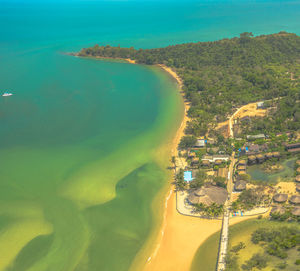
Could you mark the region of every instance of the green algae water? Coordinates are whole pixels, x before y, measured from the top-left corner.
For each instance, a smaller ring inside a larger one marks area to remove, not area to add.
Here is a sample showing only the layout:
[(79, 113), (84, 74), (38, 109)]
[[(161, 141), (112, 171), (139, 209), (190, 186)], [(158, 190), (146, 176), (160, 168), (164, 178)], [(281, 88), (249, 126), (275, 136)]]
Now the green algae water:
[(156, 68), (116, 62), (77, 58), (64, 54), (96, 43), (147, 48), (198, 40), (214, 40), (224, 37), (231, 37), (245, 31), (252, 31), (257, 35), (285, 30), (297, 33), (300, 28), (300, 14), (299, 1), (229, 1), (207, 1), (175, 2), (147, 1), (112, 2), (98, 1), (44, 1), (0, 0), (0, 91), (10, 91), (15, 94), (11, 97), (0, 97), (0, 270), (17, 271), (69, 271), (128, 270), (137, 254), (145, 244), (158, 222), (152, 209), (153, 201), (166, 186), (169, 174), (166, 169), (169, 157), (164, 153), (158, 157), (157, 153), (162, 146), (170, 141), (180, 123), (183, 113), (182, 101), (175, 84), (168, 75)]

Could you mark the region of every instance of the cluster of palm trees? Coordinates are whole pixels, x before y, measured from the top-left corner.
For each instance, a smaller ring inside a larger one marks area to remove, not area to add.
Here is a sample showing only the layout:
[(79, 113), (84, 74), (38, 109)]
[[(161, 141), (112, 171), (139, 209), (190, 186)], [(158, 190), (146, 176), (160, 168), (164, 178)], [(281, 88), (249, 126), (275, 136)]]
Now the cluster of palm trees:
[(223, 214), (224, 206), (225, 205), (218, 205), (217, 203), (213, 203), (210, 205), (206, 205), (202, 203), (198, 203), (200, 204), (194, 204), (195, 212), (201, 212), (204, 216), (213, 217), (218, 217)]

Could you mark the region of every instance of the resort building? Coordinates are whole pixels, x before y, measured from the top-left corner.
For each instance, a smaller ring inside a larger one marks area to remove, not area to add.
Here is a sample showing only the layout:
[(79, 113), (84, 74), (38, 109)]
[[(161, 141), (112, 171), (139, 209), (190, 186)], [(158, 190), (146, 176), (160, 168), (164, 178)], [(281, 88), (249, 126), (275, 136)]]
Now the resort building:
[(267, 137), (263, 134), (258, 134), (256, 135), (248, 135), (246, 136), (247, 140), (255, 140), (260, 139), (264, 139)]
[(196, 153), (193, 151), (189, 151), (188, 156), (188, 158), (192, 158), (196, 157)]
[(293, 195), (290, 199), (289, 201), (293, 204), (300, 204), (300, 196), (298, 195)]
[(228, 161), (230, 157), (227, 155), (204, 155), (202, 159), (202, 161), (209, 161), (211, 163), (215, 163), (217, 159), (218, 160), (222, 160), (222, 162), (224, 161)]
[(248, 158), (248, 164), (251, 164), (249, 165), (254, 164), (256, 163), (256, 156), (252, 155), (251, 154)]
[(234, 190), (238, 192), (240, 192), (246, 189), (246, 184), (247, 184), (246, 182), (242, 180), (238, 180), (235, 184), (234, 186)]
[(240, 160), (239, 163), (239, 165), (244, 166), (248, 165), (247, 164), (247, 161), (245, 160)]
[(258, 162), (259, 163), (263, 163), (265, 159), (265, 155), (261, 154), (258, 154), (256, 157), (256, 158)]
[(263, 101), (261, 102), (257, 102), (256, 105), (257, 109), (264, 109), (264, 102)]
[(238, 165), (238, 171), (246, 171), (246, 166), (244, 165)]
[(199, 160), (200, 162), (199, 157), (194, 157), (191, 162), (191, 166), (193, 166), (194, 167), (199, 165)]
[(273, 201), (280, 203), (283, 203), (287, 201), (288, 197), (288, 195), (286, 194), (282, 194), (278, 193), (280, 194), (275, 194), (273, 197)]
[(190, 193), (188, 197), (188, 201), (192, 204), (199, 204), (201, 203), (209, 206), (210, 205), (214, 203), (218, 204), (219, 205), (223, 205), (225, 202), (228, 196), (227, 190), (223, 188), (215, 186), (210, 186), (206, 187), (204, 186)]
[(197, 139), (196, 143), (194, 147), (195, 148), (201, 148), (205, 147), (205, 143), (206, 144), (204, 139)]
[(294, 207), (292, 211), (292, 214), (296, 216), (300, 216), (300, 207)]
[(300, 191), (300, 184), (299, 182), (296, 186), (296, 189), (299, 193)]
[(210, 166), (210, 162), (206, 160), (203, 161), (202, 159), (202, 166), (209, 167)]
[(300, 175), (298, 175), (295, 177), (295, 181), (299, 183), (300, 183)]
[(296, 153), (294, 152), (300, 152), (300, 143), (295, 143), (293, 144), (286, 144), (285, 146), (288, 152)]

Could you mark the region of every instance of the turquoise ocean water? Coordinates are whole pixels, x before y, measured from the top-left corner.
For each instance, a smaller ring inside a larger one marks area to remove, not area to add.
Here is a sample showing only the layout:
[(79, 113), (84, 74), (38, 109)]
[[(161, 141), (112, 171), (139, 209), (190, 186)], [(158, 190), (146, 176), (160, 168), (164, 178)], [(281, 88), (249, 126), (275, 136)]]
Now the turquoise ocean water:
[(41, 271), (128, 270), (136, 255), (145, 243), (156, 223), (151, 210), (151, 202), (167, 183), (168, 175), (166, 171), (167, 156), (162, 163), (155, 156), (156, 150), (169, 139), (176, 130), (182, 117), (182, 101), (171, 78), (156, 68), (114, 62), (75, 58), (64, 54), (96, 43), (149, 48), (192, 41), (204, 41), (236, 36), (241, 32), (250, 31), (257, 35), (277, 32), (283, 30), (300, 34), (300, 1), (160, 1), (84, 1), (0, 0), (0, 91), (11, 90), (15, 95), (8, 98), (0, 97), (0, 270), (20, 271), (24, 270)]

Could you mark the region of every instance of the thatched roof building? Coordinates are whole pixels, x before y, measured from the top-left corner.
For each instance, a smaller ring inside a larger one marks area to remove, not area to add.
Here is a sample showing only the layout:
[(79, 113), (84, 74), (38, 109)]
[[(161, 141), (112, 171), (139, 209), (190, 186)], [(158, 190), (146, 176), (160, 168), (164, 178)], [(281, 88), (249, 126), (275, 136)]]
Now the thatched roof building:
[(285, 213), (285, 208), (284, 208), (281, 206), (276, 206), (271, 209), (271, 214), (276, 213), (281, 214), (281, 215)]
[(300, 184), (299, 182), (296, 186), (296, 189), (299, 193), (300, 191)]
[(192, 191), (188, 197), (188, 201), (192, 204), (198, 204), (202, 203), (206, 205), (210, 205), (214, 203), (219, 204), (219, 205), (224, 204), (227, 198), (228, 194), (226, 189), (220, 187), (214, 186), (210, 186), (206, 187), (202, 187), (199, 189)]
[(280, 194), (275, 194), (273, 197), (273, 201), (280, 203), (286, 202), (288, 198), (288, 195), (286, 194), (282, 194), (278, 193)]
[(294, 207), (292, 211), (292, 214), (296, 216), (300, 216), (300, 207)]
[(300, 183), (300, 175), (298, 175), (295, 177), (295, 181)]
[(234, 190), (237, 191), (242, 191), (246, 189), (246, 182), (242, 180), (238, 180), (235, 184), (234, 186)]
[(300, 196), (298, 195), (294, 195), (290, 198), (290, 202), (293, 204), (300, 204)]
[(207, 160), (202, 160), (202, 165), (205, 166), (210, 166), (210, 162)]
[(265, 155), (267, 159), (269, 159), (273, 157), (273, 155), (270, 151), (269, 153), (266, 153)]
[(298, 160), (295, 162), (296, 166), (300, 167), (300, 160)]
[(223, 161), (221, 159), (217, 159), (216, 161), (215, 159), (215, 165), (221, 165)]
[(300, 174), (300, 167), (298, 167), (296, 171), (297, 174)]
[(279, 158), (280, 157), (280, 153), (278, 152), (273, 152), (272, 155), (274, 158)]
[(196, 157), (196, 153), (194, 152), (189, 152), (188, 156), (189, 158), (193, 158)]
[(256, 163), (256, 156), (252, 155), (251, 154), (248, 158), (248, 164), (252, 164)]
[(200, 158), (196, 157), (192, 159), (191, 164), (193, 166), (200, 164), (199, 163), (199, 159)]
[(239, 166), (246, 166), (247, 162), (246, 160), (240, 160), (239, 162)]
[(244, 171), (246, 170), (246, 166), (242, 165), (240, 166), (239, 164), (238, 169), (240, 172), (241, 170)]
[(263, 162), (265, 159), (265, 155), (261, 154), (258, 154), (256, 157), (258, 161), (259, 162)]

